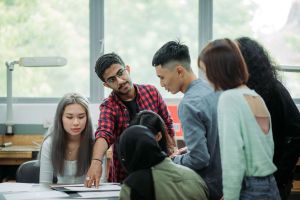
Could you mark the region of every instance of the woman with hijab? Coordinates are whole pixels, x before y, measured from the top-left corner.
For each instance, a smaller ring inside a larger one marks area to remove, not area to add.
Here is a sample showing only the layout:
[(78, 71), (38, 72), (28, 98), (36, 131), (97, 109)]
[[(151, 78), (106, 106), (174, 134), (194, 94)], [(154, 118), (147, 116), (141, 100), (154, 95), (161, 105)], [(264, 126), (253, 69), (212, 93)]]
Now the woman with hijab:
[(125, 200), (129, 199), (133, 200), (137, 199), (152, 200), (178, 199), (179, 200), (186, 199), (191, 200), (208, 199), (208, 190), (206, 185), (202, 178), (189, 168), (174, 164), (161, 150), (152, 132), (147, 127), (139, 125), (133, 125), (126, 129), (121, 135), (118, 146), (118, 153), (122, 164), (128, 173), (128, 177), (124, 181), (119, 198)]

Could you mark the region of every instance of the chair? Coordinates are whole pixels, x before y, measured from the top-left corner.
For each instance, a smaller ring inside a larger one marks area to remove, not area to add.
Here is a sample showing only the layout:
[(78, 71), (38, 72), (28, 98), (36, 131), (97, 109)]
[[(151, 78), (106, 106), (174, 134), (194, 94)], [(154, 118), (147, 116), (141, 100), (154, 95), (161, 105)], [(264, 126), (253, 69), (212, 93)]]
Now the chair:
[(25, 183), (39, 183), (39, 175), (40, 169), (39, 165), (38, 160), (33, 160), (22, 163), (18, 168), (16, 174), (16, 182)]

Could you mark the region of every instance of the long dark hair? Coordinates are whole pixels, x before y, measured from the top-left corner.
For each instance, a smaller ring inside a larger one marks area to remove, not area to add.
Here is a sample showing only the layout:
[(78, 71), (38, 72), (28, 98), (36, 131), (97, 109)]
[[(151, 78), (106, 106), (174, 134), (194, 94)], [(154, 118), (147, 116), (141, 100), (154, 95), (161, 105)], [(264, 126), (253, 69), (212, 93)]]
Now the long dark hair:
[(131, 121), (130, 125), (141, 125), (145, 126), (150, 129), (154, 136), (158, 134), (158, 132), (161, 132), (162, 136), (161, 140), (159, 141), (158, 142), (159, 145), (162, 151), (163, 151), (167, 154), (169, 154), (167, 142), (167, 133), (165, 124), (162, 118), (156, 113), (150, 110), (143, 110), (136, 114), (135, 118)]
[(66, 106), (73, 104), (78, 104), (82, 106), (85, 110), (87, 118), (86, 126), (81, 133), (81, 138), (80, 145), (78, 150), (77, 159), (77, 169), (76, 176), (81, 176), (86, 173), (91, 162), (92, 152), (93, 142), (94, 144), (92, 122), (89, 109), (89, 103), (87, 99), (81, 95), (77, 93), (69, 93), (62, 98), (58, 104), (54, 120), (54, 125), (50, 133), (49, 137), (52, 137), (52, 145), (51, 156), (54, 173), (62, 175), (64, 174), (65, 151), (67, 147), (68, 138), (65, 136), (67, 135), (62, 122), (62, 117)]
[(246, 37), (241, 37), (235, 40), (239, 43), (240, 50), (243, 56), (248, 68), (249, 74), (249, 79), (247, 84), (249, 88), (254, 89), (258, 93), (264, 98), (268, 99), (269, 95), (270, 89), (275, 83), (277, 79), (277, 74), (276, 69), (277, 67), (274, 61), (270, 57), (267, 51), (256, 41), (250, 38)]

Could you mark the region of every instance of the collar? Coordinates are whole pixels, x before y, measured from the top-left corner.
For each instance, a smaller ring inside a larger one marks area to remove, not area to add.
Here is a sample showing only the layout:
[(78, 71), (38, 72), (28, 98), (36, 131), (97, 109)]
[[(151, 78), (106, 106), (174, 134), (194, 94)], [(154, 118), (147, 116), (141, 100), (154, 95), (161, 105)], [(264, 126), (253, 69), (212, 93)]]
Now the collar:
[(198, 78), (198, 79), (193, 80), (189, 85), (186, 90), (185, 93), (189, 90), (195, 85), (199, 83), (203, 83), (203, 81), (202, 80)]
[[(117, 102), (124, 106), (125, 106), (119, 96), (114, 92), (112, 92), (111, 95), (112, 98)], [(136, 98), (135, 96), (136, 101), (138, 101), (140, 97), (140, 93), (139, 89), (138, 85), (139, 86), (138, 84), (133, 84), (134, 87), (136, 92)]]

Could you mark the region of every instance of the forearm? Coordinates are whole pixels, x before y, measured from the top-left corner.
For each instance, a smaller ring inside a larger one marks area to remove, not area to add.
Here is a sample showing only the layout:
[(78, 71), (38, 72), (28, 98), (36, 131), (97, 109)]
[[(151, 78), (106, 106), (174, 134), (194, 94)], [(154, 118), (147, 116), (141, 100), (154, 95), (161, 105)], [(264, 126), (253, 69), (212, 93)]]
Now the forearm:
[(191, 121), (191, 125), (189, 126), (183, 126), (184, 135), (184, 139), (188, 151), (185, 154), (176, 156), (174, 159), (175, 163), (183, 165), (198, 171), (201, 170), (209, 165), (210, 157), (210, 156), (207, 145), (207, 141), (205, 135), (205, 130), (204, 126), (199, 123), (192, 123), (194, 121), (190, 120)]
[(95, 143), (93, 149), (93, 154), (92, 159), (100, 159), (102, 160), (108, 148), (108, 145), (105, 139), (103, 138), (98, 138)]
[[(223, 192), (225, 200), (228, 199), (228, 200), (232, 200), (239, 199), (242, 183), (243, 176), (240, 175), (242, 174), (237, 174), (236, 171), (240, 171), (240, 169), (233, 168), (233, 169), (223, 171), (223, 178), (222, 176), (223, 182)], [(231, 172), (232, 171), (234, 172)]]
[(39, 182), (41, 183), (45, 183), (52, 184), (53, 178), (53, 172), (52, 163), (40, 163), (40, 167)]
[(170, 135), (170, 139), (174, 147), (178, 146), (176, 144), (175, 136), (171, 137)]
[(91, 164), (89, 169), (86, 175), (85, 186), (87, 187), (91, 187), (92, 185), (96, 185), (94, 186), (98, 187), (100, 183), (100, 178), (102, 174), (102, 166), (103, 162), (102, 161), (105, 154), (108, 148), (108, 145), (105, 139), (102, 138), (98, 138), (95, 143), (93, 149), (93, 155)]
[(44, 143), (44, 144), (40, 152), (41, 153), (40, 160), (40, 167), (39, 182), (42, 183), (47, 183), (51, 184), (53, 180), (53, 166), (51, 160), (51, 152), (48, 144)]
[(182, 155), (178, 155), (174, 157), (173, 161), (177, 164), (183, 165), (187, 167), (191, 168), (198, 171), (201, 170), (209, 165), (209, 161), (210, 157), (208, 153), (203, 152), (193, 149)]

